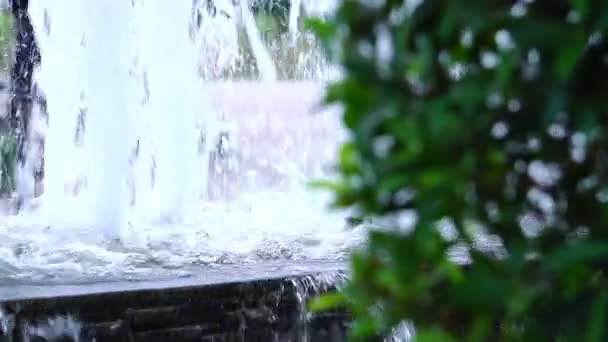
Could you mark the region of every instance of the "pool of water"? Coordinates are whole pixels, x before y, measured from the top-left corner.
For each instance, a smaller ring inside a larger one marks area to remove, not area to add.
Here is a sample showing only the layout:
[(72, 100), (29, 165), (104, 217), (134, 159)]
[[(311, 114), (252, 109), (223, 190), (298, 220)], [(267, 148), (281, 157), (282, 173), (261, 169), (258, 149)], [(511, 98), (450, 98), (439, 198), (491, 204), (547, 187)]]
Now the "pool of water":
[(287, 262), (313, 260), (343, 261), (351, 248), (359, 243), (364, 236), (362, 231), (348, 227), (343, 214), (327, 212), (323, 201), (303, 189), (301, 194), (273, 192), (252, 194), (228, 201), (202, 203), (179, 223), (149, 219), (133, 219), (117, 239), (109, 239), (91, 223), (87, 224), (87, 213), (79, 213), (78, 204), (66, 202), (62, 219), (50, 225), (42, 213), (23, 213), (13, 216), (0, 216), (0, 282), (6, 283), (126, 280), (137, 280), (168, 277), (187, 277), (199, 273), (201, 268), (223, 265), (246, 265), (271, 261)]

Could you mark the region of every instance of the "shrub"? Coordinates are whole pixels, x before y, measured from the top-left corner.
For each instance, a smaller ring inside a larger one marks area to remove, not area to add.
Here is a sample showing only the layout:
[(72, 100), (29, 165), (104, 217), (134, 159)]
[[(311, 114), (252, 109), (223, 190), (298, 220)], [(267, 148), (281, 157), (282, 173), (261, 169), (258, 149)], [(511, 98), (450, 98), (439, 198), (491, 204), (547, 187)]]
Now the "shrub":
[(12, 57), (13, 53), (14, 35), (13, 23), (12, 16), (10, 12), (6, 10), (0, 10), (0, 69), (2, 69), (4, 73), (8, 74), (8, 69), (10, 66), (10, 61)]
[(587, 0), (522, 1), (486, 0), (387, 1), (343, 1), (330, 21), (310, 20), (310, 26), (320, 37), (331, 60), (343, 67), (344, 77), (330, 86), (325, 102), (342, 104), (344, 124), (351, 134), (341, 150), (338, 165), (340, 180), (326, 185), (335, 192), (335, 206), (355, 208), (364, 217), (380, 217), (392, 223), (387, 229), (370, 231), (366, 245), (352, 255), (352, 279), (339, 295), (325, 298), (315, 304), (318, 309), (344, 302), (354, 315), (353, 338), (362, 339), (384, 335), (406, 320), (414, 323), (417, 341), (528, 341), (585, 339), (589, 341), (606, 340), (608, 292), (606, 273), (608, 262), (608, 102), (605, 94), (608, 87), (608, 2)]

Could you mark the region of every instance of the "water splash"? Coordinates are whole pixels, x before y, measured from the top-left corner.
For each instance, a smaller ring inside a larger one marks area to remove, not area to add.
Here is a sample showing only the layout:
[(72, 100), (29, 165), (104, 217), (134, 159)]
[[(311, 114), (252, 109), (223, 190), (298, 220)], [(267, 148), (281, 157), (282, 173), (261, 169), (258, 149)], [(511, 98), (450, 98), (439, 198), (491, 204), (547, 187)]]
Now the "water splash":
[(306, 323), (311, 321), (314, 315), (308, 308), (308, 301), (323, 294), (324, 294), (342, 287), (347, 278), (347, 274), (344, 272), (326, 272), (313, 275), (293, 278), (288, 280), (293, 285), (297, 304), (297, 312), (299, 315), (298, 320), (302, 326), (302, 330), (300, 338), (301, 341), (311, 341), (311, 337), (309, 335), (309, 327)]
[(384, 339), (385, 342), (408, 342), (413, 340), (415, 336), (415, 327), (411, 321), (403, 321), (394, 328), (389, 336)]
[[(256, 27), (251, 25), (251, 11), (227, 0), (215, 0), (215, 11), (199, 8), (193, 11), (190, 2), (170, 5), (139, 0), (119, 3), (109, 2), (86, 6), (78, 0), (32, 2), (29, 8), (43, 57), (35, 78), (47, 97), (49, 118), (41, 118), (45, 143), (45, 182), (40, 206), (33, 200), (31, 211), (22, 211), (19, 215), (0, 217), (2, 266), (9, 279), (44, 279), (81, 274), (96, 278), (169, 273), (184, 267), (214, 263), (242, 263), (276, 259), (343, 258), (355, 239), (344, 229), (343, 213), (326, 213), (327, 194), (310, 194), (304, 185), (310, 178), (326, 176), (343, 133), (338, 122), (339, 110), (314, 116), (324, 88), (324, 68), (310, 70), (311, 81), (234, 81), (226, 71), (244, 56), (237, 38), (249, 21), (251, 38), (260, 38), (258, 68), (266, 62), (274, 68), (261, 68), (263, 79), (275, 79), (276, 55), (269, 54)], [(314, 44), (301, 55), (321, 55)], [(112, 18), (112, 28), (105, 28), (104, 13)], [(303, 0), (303, 13), (314, 6)], [(308, 68), (312, 64), (296, 64), (296, 68)], [(108, 15), (116, 10), (120, 15)]]
[(327, 18), (330, 15), (336, 11), (337, 7), (340, 3), (340, 1), (330, 0), (302, 0), (302, 4), (306, 12), (310, 16), (314, 16), (323, 18)]
[(255, 57), (260, 74), (262, 79), (266, 81), (275, 81), (277, 78), (276, 69), (271, 57), (263, 43), (257, 28), (255, 20), (250, 10), (248, 1), (240, 1), (241, 17), (253, 54)]
[(238, 9), (228, 0), (217, 0), (212, 3), (213, 6), (207, 6), (207, 2), (200, 0), (196, 12), (196, 21), (197, 27), (195, 30), (196, 48), (198, 52), (198, 59), (200, 63), (200, 72), (201, 76), (207, 79), (215, 79), (220, 78), (236, 68), (240, 58), (239, 32), (238, 31), (237, 19)]

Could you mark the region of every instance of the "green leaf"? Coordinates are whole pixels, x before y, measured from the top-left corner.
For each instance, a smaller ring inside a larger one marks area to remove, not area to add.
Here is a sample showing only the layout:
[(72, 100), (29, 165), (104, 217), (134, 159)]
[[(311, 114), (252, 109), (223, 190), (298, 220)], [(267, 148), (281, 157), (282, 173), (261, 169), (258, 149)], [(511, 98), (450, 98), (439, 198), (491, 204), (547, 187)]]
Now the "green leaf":
[(344, 295), (340, 293), (332, 293), (330, 294), (326, 294), (320, 297), (314, 298), (309, 304), (309, 309), (314, 312), (318, 312), (341, 308), (346, 304), (346, 299)]
[(336, 192), (342, 189), (342, 184), (336, 181), (322, 180), (314, 180), (308, 182), (308, 186), (315, 189), (322, 189), (336, 191)]
[(335, 25), (329, 22), (317, 17), (310, 17), (305, 20), (305, 27), (315, 32), (318, 37), (322, 38), (330, 38), (335, 31)]
[(483, 342), (487, 341), (488, 336), (491, 332), (493, 327), (492, 326), (492, 322), (486, 315), (482, 315), (476, 319), (473, 327), (469, 333), (466, 340), (470, 342)]
[[(608, 196), (595, 190), (608, 184), (608, 108), (602, 90), (608, 88), (608, 66), (605, 61), (608, 6), (599, 0), (531, 1), (423, 0), (414, 11), (401, 1), (380, 2), (372, 6), (366, 1), (342, 1), (328, 21), (313, 22), (328, 54), (344, 71), (340, 80), (330, 82), (325, 101), (343, 108), (342, 122), (348, 134), (338, 158), (339, 181), (324, 185), (335, 193), (337, 205), (351, 206), (367, 217), (388, 218), (393, 226), (400, 226), (403, 207), (412, 207), (418, 217), (412, 232), (370, 230), (364, 243), (352, 254), (352, 281), (341, 292), (347, 299), (344, 303), (354, 318), (353, 335), (363, 341), (374, 340), (395, 322), (410, 320), (418, 329), (417, 341), (546, 341), (584, 337), (589, 341), (605, 340), (605, 321), (604, 270), (608, 256), (606, 225), (608, 221)], [(538, 188), (553, 198), (553, 210), (540, 237), (529, 239), (521, 233), (531, 211), (530, 189)], [(538, 184), (529, 171), (532, 160), (546, 161), (556, 165), (560, 175), (550, 184)], [(462, 240), (446, 241), (437, 236), (437, 223), (452, 218)], [(492, 68), (484, 68), (485, 51), (497, 51), (499, 64)], [(497, 139), (490, 134), (497, 123), (505, 124), (507, 134)], [(470, 256), (472, 263), (458, 266), (449, 256)], [(594, 189), (581, 193), (579, 183), (591, 179)], [(454, 77), (454, 62), (465, 71), (459, 78)], [(565, 136), (558, 138), (555, 123), (563, 124)], [(391, 141), (390, 148), (378, 150), (378, 141)], [(499, 48), (503, 39), (510, 39), (510, 49)], [(379, 29), (388, 30), (388, 41), (380, 38)], [(573, 160), (577, 147), (586, 157)], [(487, 233), (489, 245), (476, 240)], [(579, 139), (578, 132), (583, 132), (587, 139)]]
[(433, 328), (427, 329), (417, 331), (414, 338), (414, 342), (457, 342), (457, 339), (452, 336), (446, 332), (439, 328)]
[(341, 146), (339, 158), (340, 166), (343, 172), (348, 173), (353, 172), (357, 172), (359, 165), (359, 151), (353, 144), (347, 143)]
[(592, 241), (586, 241), (584, 242), (579, 242), (570, 246), (559, 247), (556, 251), (547, 255), (545, 265), (546, 269), (552, 272), (557, 272), (570, 266), (578, 264), (584, 264), (599, 259), (608, 257), (608, 243)]
[(556, 74), (560, 80), (569, 80), (575, 68), (582, 56), (587, 44), (587, 38), (579, 31), (576, 32), (569, 34), (573, 37), (567, 40), (570, 42), (568, 46), (562, 45), (559, 51), (559, 58), (556, 65)]
[(606, 328), (608, 304), (608, 292), (605, 290), (603, 290), (598, 297), (593, 306), (592, 314), (589, 320), (589, 327), (587, 331), (587, 335), (585, 339), (586, 342), (598, 342), (606, 340)]

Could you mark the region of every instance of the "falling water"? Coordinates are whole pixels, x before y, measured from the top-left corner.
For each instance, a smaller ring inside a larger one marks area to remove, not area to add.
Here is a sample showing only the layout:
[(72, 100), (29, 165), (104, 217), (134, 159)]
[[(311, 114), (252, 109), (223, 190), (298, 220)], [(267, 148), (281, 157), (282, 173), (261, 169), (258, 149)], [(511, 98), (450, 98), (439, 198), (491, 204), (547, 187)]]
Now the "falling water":
[[(142, 147), (141, 153), (152, 152), (154, 164), (154, 192), (150, 194), (154, 201), (150, 207), (157, 217), (164, 220), (179, 219), (188, 203), (198, 201), (201, 194), (201, 186), (197, 180), (203, 181), (204, 164), (198, 164), (198, 143), (201, 128), (196, 126), (197, 118), (202, 118), (204, 103), (201, 99), (203, 92), (200, 80), (197, 75), (196, 46), (188, 34), (192, 20), (192, 4), (187, 1), (179, 1), (171, 4), (157, 1), (143, 1), (137, 4), (137, 21), (139, 57), (146, 94), (141, 122), (150, 122), (148, 141), (154, 146), (149, 146), (151, 151), (147, 151)], [(138, 199), (146, 199), (145, 189), (139, 189)]]
[(288, 23), (289, 31), (292, 36), (292, 39), (296, 37), (298, 33), (298, 24), (300, 15), (301, 7), (301, 0), (292, 0), (289, 15), (289, 21)]
[[(201, 186), (196, 187), (194, 168), (203, 169), (197, 162), (197, 129), (194, 119), (204, 106), (200, 100), (202, 92), (196, 78), (197, 69), (195, 47), (188, 34), (192, 17), (192, 7), (185, 2), (179, 2), (183, 6), (151, 2), (130, 3), (98, 2), (90, 6), (78, 1), (62, 0), (51, 4), (33, 3), (30, 10), (44, 59), (36, 78), (47, 95), (50, 120), (46, 139), (45, 160), (45, 187), (43, 206), (51, 219), (73, 194), (85, 204), (86, 217), (110, 235), (116, 236), (126, 221), (125, 210), (130, 202), (127, 184), (130, 154), (137, 147), (138, 163), (150, 169), (150, 159), (154, 162), (155, 183), (144, 186), (145, 172), (140, 175), (137, 190), (138, 208), (164, 218), (178, 218), (186, 203), (198, 199)], [(74, 134), (80, 114), (84, 116), (85, 128), (83, 146), (75, 147)], [(137, 89), (143, 89), (148, 97), (143, 106), (139, 106)], [(139, 64), (133, 63), (137, 56)]]
[[(134, 83), (129, 74), (132, 59), (131, 46), (132, 42), (131, 25), (133, 18), (133, 8), (129, 2), (121, 1), (94, 1), (84, 7), (82, 15), (85, 23), (83, 39), (81, 43), (83, 53), (82, 62), (82, 72), (84, 100), (86, 111), (86, 132), (84, 144), (89, 162), (86, 176), (89, 207), (92, 211), (93, 222), (110, 237), (115, 237), (124, 228), (127, 202), (126, 182), (128, 170), (128, 162), (131, 140), (130, 116), (135, 108), (130, 100), (134, 93)], [(49, 122), (55, 117), (63, 114), (51, 111)]]
[(29, 322), (23, 322), (22, 333), (22, 340), (27, 342), (40, 341), (69, 341), (80, 342), (82, 333), (82, 323), (70, 316), (57, 316), (48, 318), (44, 321), (35, 323)]
[[(341, 133), (334, 110), (314, 116), (323, 88), (325, 69), (314, 64), (311, 68), (312, 81), (277, 81), (280, 62), (265, 42), (245, 1), (233, 6), (231, 1), (217, 0), (215, 14), (203, 9), (200, 21), (194, 14), (191, 1), (106, 1), (57, 0), (30, 2), (30, 12), (43, 58), (34, 78), (48, 99), (48, 126), (45, 133), (45, 180), (39, 207), (12, 217), (1, 217), (0, 269), (10, 278), (45, 279), (50, 276), (89, 278), (133, 277), (187, 273), (185, 266), (218, 263), (238, 263), (274, 259), (340, 259), (355, 241), (352, 231), (344, 232), (343, 213), (326, 213), (327, 194), (311, 194), (304, 184), (313, 177), (326, 176)], [(238, 32), (246, 35), (259, 72), (259, 80), (237, 81), (231, 78), (233, 67), (243, 64)], [(302, 14), (324, 15), (328, 9), (327, 1), (302, 0)], [(292, 34), (301, 15), (293, 12), (290, 27)], [(297, 52), (304, 57), (319, 53), (315, 48)]]
[[(66, 180), (74, 177), (76, 166), (72, 162), (77, 158), (67, 158), (75, 153), (73, 133), (78, 116), (81, 110), (83, 85), (80, 71), (83, 63), (81, 43), (83, 39), (83, 31), (73, 29), (77, 27), (84, 27), (84, 17), (75, 13), (84, 12), (83, 3), (78, 0), (64, 0), (55, 2), (53, 6), (48, 7), (41, 1), (33, 1), (29, 7), (41, 54), (45, 56), (37, 73), (36, 78), (39, 85), (44, 91), (47, 97), (47, 107), (49, 112), (57, 114), (53, 120), (49, 120), (46, 133), (44, 201), (47, 205), (48, 212), (56, 215), (48, 218), (54, 221), (58, 217), (66, 198), (65, 194)], [(66, 67), (57, 67), (62, 65)]]
[(253, 55), (255, 56), (262, 78), (266, 81), (273, 81), (277, 79), (276, 70), (271, 58), (267, 50), (264, 46), (256, 26), (255, 20), (252, 14), (247, 1), (241, 1), (240, 4), (242, 20), (252, 49)]

